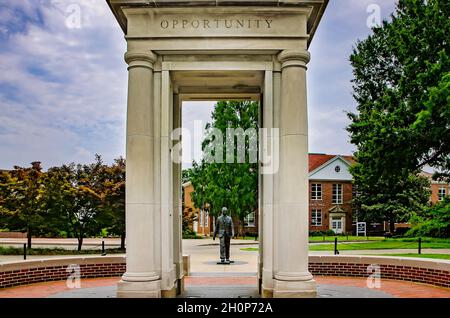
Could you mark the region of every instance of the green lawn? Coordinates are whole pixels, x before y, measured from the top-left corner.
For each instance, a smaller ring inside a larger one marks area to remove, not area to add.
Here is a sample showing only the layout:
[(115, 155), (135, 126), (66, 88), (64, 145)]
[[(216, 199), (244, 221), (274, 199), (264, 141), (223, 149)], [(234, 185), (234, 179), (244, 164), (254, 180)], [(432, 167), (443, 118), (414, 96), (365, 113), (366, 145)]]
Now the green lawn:
[[(407, 241), (388, 239), (383, 241), (364, 243), (337, 243), (338, 250), (365, 250), (388, 249), (417, 249), (418, 245), (417, 241)], [(450, 249), (450, 240), (445, 241), (427, 242), (422, 242), (422, 249), (426, 248), (431, 249)], [(334, 250), (334, 244), (327, 244), (319, 245), (311, 244), (309, 250), (314, 251), (330, 251)]]
[(259, 248), (242, 248), (239, 250), (253, 252), (258, 252), (259, 250)]
[(389, 256), (406, 257), (425, 258), (441, 259), (450, 260), (450, 254), (408, 254), (381, 254), (381, 256)]
[[(34, 248), (30, 249), (27, 249), (27, 255), (79, 255), (96, 254), (100, 255), (102, 250), (96, 249), (86, 249), (81, 251), (73, 250), (69, 250), (61, 248)], [(23, 248), (9, 247), (4, 247), (0, 246), (0, 255), (23, 255)], [(125, 250), (117, 249), (105, 249), (106, 254), (116, 254), (125, 253)]]
[(337, 238), (339, 242), (340, 241), (380, 241), (385, 240), (385, 238), (381, 236), (382, 237), (378, 237), (350, 236), (324, 236), (326, 237), (320, 236), (310, 236), (309, 239), (310, 242), (334, 242), (335, 238)]
[[(347, 237), (338, 237), (338, 250), (366, 250), (389, 249), (418, 249), (418, 238), (410, 238), (382, 239), (383, 240), (378, 239), (374, 241), (364, 242), (352, 242), (349, 236), (349, 241), (345, 241)], [(422, 241), (422, 249), (450, 249), (450, 239), (445, 239), (423, 238)], [(315, 251), (334, 251), (334, 244), (317, 244), (311, 243), (308, 250)], [(243, 248), (242, 251), (258, 251), (258, 248)], [(334, 237), (330, 237), (333, 239), (334, 242)]]

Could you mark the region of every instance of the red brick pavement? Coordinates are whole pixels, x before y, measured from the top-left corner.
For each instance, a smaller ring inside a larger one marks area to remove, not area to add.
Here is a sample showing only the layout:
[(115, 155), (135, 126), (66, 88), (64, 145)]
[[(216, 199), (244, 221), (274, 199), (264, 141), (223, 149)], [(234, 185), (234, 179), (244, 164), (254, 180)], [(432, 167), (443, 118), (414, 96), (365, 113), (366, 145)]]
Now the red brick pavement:
[[(450, 289), (415, 283), (401, 281), (387, 280), (382, 280), (380, 290), (395, 297), (404, 298), (450, 298)], [(53, 281), (55, 282), (40, 283), (31, 285), (8, 288), (0, 290), (0, 298), (42, 298), (69, 290), (65, 281)], [(211, 285), (256, 285), (257, 281), (256, 277), (187, 277), (185, 281), (186, 287), (192, 286)], [(315, 278), (318, 284), (325, 284), (354, 287), (367, 288), (367, 282), (365, 278), (332, 277), (316, 276)], [(89, 288), (111, 286), (115, 285), (119, 279), (116, 277), (111, 278), (81, 279), (81, 288)]]

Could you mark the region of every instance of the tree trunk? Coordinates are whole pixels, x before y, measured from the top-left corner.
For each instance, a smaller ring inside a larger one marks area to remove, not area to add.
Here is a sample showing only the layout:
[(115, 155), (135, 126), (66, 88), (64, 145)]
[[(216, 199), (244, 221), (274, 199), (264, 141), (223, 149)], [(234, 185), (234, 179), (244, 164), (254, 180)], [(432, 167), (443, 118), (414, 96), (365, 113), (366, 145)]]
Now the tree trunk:
[(125, 248), (125, 243), (126, 233), (124, 232), (122, 232), (121, 237), (121, 247), (120, 247), (123, 251)]
[(394, 220), (390, 220), (390, 233), (393, 235), (395, 231), (395, 222)]
[(81, 236), (82, 237), (78, 237), (78, 251), (81, 251), (83, 242), (83, 237)]
[(30, 228), (28, 228), (27, 231), (27, 248), (30, 249), (32, 248), (32, 232)]

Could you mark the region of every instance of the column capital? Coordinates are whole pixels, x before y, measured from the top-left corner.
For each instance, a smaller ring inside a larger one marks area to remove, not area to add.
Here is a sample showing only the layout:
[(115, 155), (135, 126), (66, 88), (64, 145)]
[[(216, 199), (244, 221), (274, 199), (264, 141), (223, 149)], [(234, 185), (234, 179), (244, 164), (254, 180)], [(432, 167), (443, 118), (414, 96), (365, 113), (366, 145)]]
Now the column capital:
[(282, 64), (282, 69), (286, 67), (294, 66), (306, 68), (306, 65), (309, 63), (310, 59), (310, 53), (306, 50), (282, 50), (278, 55), (278, 59)]
[(153, 65), (156, 61), (157, 60), (157, 56), (151, 51), (130, 51), (126, 52), (124, 57), (126, 62), (129, 66), (128, 70), (129, 69), (135, 67), (144, 67), (148, 68), (153, 69)]

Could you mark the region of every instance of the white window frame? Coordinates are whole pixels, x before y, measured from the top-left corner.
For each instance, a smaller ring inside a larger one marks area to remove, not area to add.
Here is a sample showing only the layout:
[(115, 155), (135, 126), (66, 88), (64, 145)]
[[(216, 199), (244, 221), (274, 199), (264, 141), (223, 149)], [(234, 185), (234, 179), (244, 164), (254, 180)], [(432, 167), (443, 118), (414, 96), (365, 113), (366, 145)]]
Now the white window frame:
[[(245, 227), (256, 227), (256, 215), (254, 211), (246, 215), (245, 219), (245, 223), (246, 223)], [(250, 220), (250, 216), (253, 215), (252, 219), (254, 220), (251, 223)]]
[(320, 183), (312, 183), (311, 186), (311, 200), (316, 201), (318, 201), (322, 200), (323, 191), (322, 184)]
[[(311, 225), (314, 226), (322, 226), (323, 217), (322, 210), (320, 209), (312, 209), (311, 216)], [(318, 221), (318, 215), (320, 215), (320, 223), (316, 222)]]
[(199, 221), (200, 227), (204, 227), (204, 217), (203, 210), (200, 210), (200, 219)]
[(335, 204), (343, 204), (343, 185), (344, 184), (338, 183), (332, 185), (332, 203)]
[(205, 222), (204, 227), (208, 228), (209, 226), (209, 212), (207, 211), (205, 211), (205, 220), (204, 220)]
[(447, 194), (446, 188), (443, 186), (442, 186), (438, 188), (438, 201), (443, 201)]

